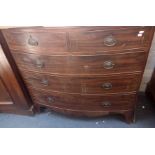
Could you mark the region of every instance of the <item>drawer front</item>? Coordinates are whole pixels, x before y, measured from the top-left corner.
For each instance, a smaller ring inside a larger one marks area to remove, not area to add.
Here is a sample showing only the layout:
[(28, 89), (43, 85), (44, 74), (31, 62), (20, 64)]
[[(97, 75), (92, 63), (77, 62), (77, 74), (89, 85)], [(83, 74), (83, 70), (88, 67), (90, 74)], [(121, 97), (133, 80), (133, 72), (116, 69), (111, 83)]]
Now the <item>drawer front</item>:
[(149, 29), (150, 31), (149, 27), (140, 27), (138, 28), (133, 28), (125, 30), (110, 30), (105, 31), (101, 29), (102, 30), (95, 30), (95, 29), (90, 31), (84, 30), (86, 31), (82, 31), (70, 33), (71, 49), (75, 52), (90, 51), (94, 51), (98, 52), (103, 51), (114, 51), (126, 49), (131, 49), (144, 47), (148, 45), (149, 41), (149, 34), (150, 36)]
[(6, 40), (10, 48), (11, 49), (15, 49), (24, 50), (28, 52), (31, 51), (36, 51), (37, 54), (39, 51), (43, 52), (47, 50), (52, 50), (58, 52), (65, 52), (68, 50), (66, 36), (66, 32), (59, 31), (46, 31), (43, 29), (41, 29), (22, 31), (22, 29), (18, 31), (19, 30), (10, 29), (12, 30), (3, 30), (3, 33)]
[(46, 105), (56, 107), (69, 109), (84, 110), (103, 110), (118, 109), (133, 108), (135, 104), (136, 99), (136, 95), (135, 94), (125, 95), (127, 94), (111, 95), (107, 96), (99, 95), (84, 95), (72, 94), (58, 93), (50, 92), (46, 93), (41, 91), (37, 91), (33, 89), (32, 92), (32, 97), (35, 103), (38, 104)]
[(139, 52), (135, 51), (135, 53), (128, 53), (124, 54), (122, 53), (115, 55), (103, 55), (83, 56), (47, 56), (32, 54), (23, 54), (22, 52), (18, 53), (17, 53), (12, 52), (14, 57), (16, 62), (20, 68), (29, 71), (47, 72), (55, 74), (101, 74), (118, 73), (125, 72), (142, 71), (144, 67), (147, 56), (147, 52)]
[(151, 27), (129, 27), (126, 29), (117, 28), (113, 29), (101, 27), (97, 27), (82, 28), (79, 27), (75, 28), (52, 29), (41, 28), (13, 29), (8, 29), (2, 31), (7, 42), (10, 48), (10, 49), (23, 50), (27, 52), (50, 54), (55, 54), (66, 53), (70, 52), (77, 53), (82, 52), (80, 53), (89, 52), (98, 53), (108, 51), (119, 51), (125, 49), (131, 49), (142, 48), (148, 46), (150, 39), (149, 39)]
[(137, 90), (139, 86), (139, 82), (141, 75), (141, 74), (124, 75), (110, 76), (95, 76), (89, 77), (91, 76), (86, 77), (66, 76), (59, 76), (51, 75), (51, 76), (44, 74), (29, 72), (23, 72), (23, 77), (28, 86), (31, 87), (55, 91), (62, 92), (74, 93), (89, 94), (94, 94), (111, 93), (115, 93), (126, 92), (137, 91)]

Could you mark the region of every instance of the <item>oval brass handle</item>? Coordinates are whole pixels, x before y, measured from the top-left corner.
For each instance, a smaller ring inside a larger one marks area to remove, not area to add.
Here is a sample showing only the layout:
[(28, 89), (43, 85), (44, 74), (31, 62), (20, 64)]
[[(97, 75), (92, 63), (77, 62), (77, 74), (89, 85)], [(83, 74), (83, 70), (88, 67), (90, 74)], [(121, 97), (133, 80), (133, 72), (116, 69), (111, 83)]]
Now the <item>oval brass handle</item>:
[(48, 104), (49, 103), (53, 103), (54, 102), (54, 98), (52, 97), (47, 97)]
[(104, 88), (106, 90), (112, 89), (112, 84), (108, 82), (103, 84), (102, 83), (102, 88)]
[(38, 46), (38, 41), (35, 39), (30, 35), (28, 40), (28, 44), (32, 46)]
[(112, 61), (108, 60), (110, 61), (105, 61), (103, 65), (104, 68), (106, 69), (110, 69), (114, 68), (115, 65)]
[(109, 101), (105, 101), (101, 103), (102, 106), (107, 107), (111, 106), (111, 103)]
[(38, 68), (43, 68), (44, 67), (44, 63), (40, 60), (37, 59), (35, 62), (35, 66)]
[(111, 35), (110, 35), (104, 38), (104, 45), (107, 46), (112, 47), (110, 46), (115, 46), (117, 42), (117, 40)]
[(47, 79), (42, 79), (41, 81), (41, 85), (42, 84), (46, 86), (48, 86), (49, 83)]

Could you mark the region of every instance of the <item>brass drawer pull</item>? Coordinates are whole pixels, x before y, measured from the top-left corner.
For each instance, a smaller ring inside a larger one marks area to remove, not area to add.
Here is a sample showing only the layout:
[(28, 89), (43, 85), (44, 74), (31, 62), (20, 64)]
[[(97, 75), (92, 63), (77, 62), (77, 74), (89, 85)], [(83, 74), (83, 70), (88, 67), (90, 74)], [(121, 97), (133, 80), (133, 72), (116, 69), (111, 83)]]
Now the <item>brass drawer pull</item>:
[(54, 98), (52, 97), (47, 97), (47, 102), (49, 103), (53, 103), (54, 102)]
[(108, 60), (110, 61), (105, 61), (103, 65), (104, 68), (106, 69), (110, 69), (114, 68), (115, 65), (112, 61)]
[(117, 42), (117, 40), (111, 35), (110, 35), (104, 38), (104, 45), (107, 46), (112, 47), (110, 46), (115, 46)]
[(38, 68), (43, 68), (44, 67), (44, 63), (40, 60), (37, 59), (35, 62), (35, 66)]
[(106, 89), (104, 90), (108, 90), (112, 89), (112, 84), (108, 82), (103, 84), (102, 83), (102, 88)]
[(111, 103), (109, 101), (105, 101), (101, 103), (102, 106), (107, 107), (111, 106)]
[(41, 84), (45, 85), (43, 86), (48, 86), (49, 84), (48, 80), (46, 79), (42, 79), (41, 82)]
[(28, 40), (28, 44), (32, 46), (38, 46), (38, 41), (35, 39), (30, 35)]
[(43, 61), (42, 61), (38, 59), (34, 61), (33, 61), (29, 58), (28, 57), (24, 57), (23, 60), (25, 63), (32, 63), (38, 68), (43, 68), (44, 66), (44, 65)]

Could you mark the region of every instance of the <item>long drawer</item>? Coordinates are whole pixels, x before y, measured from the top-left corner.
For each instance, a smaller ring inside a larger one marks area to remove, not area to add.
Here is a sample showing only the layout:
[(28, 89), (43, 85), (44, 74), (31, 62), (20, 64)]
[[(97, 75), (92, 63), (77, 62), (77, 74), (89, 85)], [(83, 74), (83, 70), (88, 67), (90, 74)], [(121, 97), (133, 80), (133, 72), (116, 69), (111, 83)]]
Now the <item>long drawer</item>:
[(107, 96), (101, 95), (87, 95), (69, 94), (64, 93), (48, 92), (40, 91), (33, 89), (31, 89), (32, 93), (32, 97), (34, 101), (36, 104), (47, 105), (53, 107), (57, 107), (66, 109), (87, 110), (94, 110), (92, 111), (101, 110), (112, 110), (117, 109), (121, 110), (122, 109), (126, 109), (133, 108), (136, 101), (136, 95), (134, 94), (127, 94), (109, 95), (105, 95)]
[(43, 53), (48, 55), (53, 54), (72, 52), (76, 52), (80, 53), (87, 52), (91, 52), (114, 51), (119, 51), (125, 49), (132, 49), (146, 47), (150, 42), (149, 38), (150, 34), (150, 27), (128, 27), (125, 29), (120, 27), (108, 29), (103, 27), (94, 27), (84, 28), (78, 27), (80, 28), (56, 28), (58, 29), (34, 28), (36, 29), (31, 28), (9, 29), (2, 31), (7, 42), (11, 50), (12, 49), (23, 50), (26, 52)]
[(54, 74), (101, 74), (118, 73), (127, 72), (142, 71), (144, 67), (147, 55), (147, 53), (142, 51), (137, 51), (135, 50), (130, 53), (125, 53), (125, 52), (117, 54), (96, 55), (75, 56), (47, 56), (43, 55), (31, 54), (21, 52), (15, 53), (17, 52), (12, 52), (13, 55), (16, 62), (20, 68), (29, 71), (48, 72)]
[(86, 76), (82, 77), (78, 76), (61, 76), (44, 74), (31, 72), (22, 72), (23, 77), (28, 86), (40, 89), (52, 90), (55, 91), (72, 93), (91, 94), (95, 94), (112, 93), (129, 92), (138, 90), (141, 74), (123, 74), (123, 76), (119, 75), (103, 76)]

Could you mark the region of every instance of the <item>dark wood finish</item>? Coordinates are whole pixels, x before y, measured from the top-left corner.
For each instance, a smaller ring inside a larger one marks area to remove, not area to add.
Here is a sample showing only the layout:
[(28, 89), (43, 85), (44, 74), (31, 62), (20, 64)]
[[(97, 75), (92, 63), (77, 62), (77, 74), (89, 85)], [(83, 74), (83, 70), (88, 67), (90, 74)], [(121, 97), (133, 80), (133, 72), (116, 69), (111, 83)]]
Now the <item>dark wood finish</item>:
[(4, 85), (1, 80), (0, 78), (0, 105), (4, 105), (8, 104), (6, 105), (10, 104), (8, 105), (13, 104), (13, 102), (10, 97)]
[[(104, 29), (98, 30), (86, 31), (82, 31), (70, 33), (71, 47), (72, 51), (80, 52), (83, 51), (107, 51), (116, 50), (114, 51), (120, 50), (138, 48), (140, 48), (147, 45), (148, 41), (149, 33), (148, 34), (149, 30), (148, 28), (144, 28), (141, 27), (137, 28), (133, 28), (126, 30), (115, 30), (117, 31), (111, 30), (105, 31)], [(112, 36), (112, 38), (116, 40), (115, 43), (110, 45), (110, 43), (106, 45), (104, 41), (108, 36)], [(139, 36), (140, 30), (141, 32), (144, 31), (145, 33), (141, 35), (143, 36)]]
[[(134, 50), (132, 52), (124, 51), (122, 53), (116, 54), (106, 54), (79, 56), (65, 56), (61, 55), (57, 56), (51, 56), (32, 54), (25, 53), (18, 51), (20, 52), (12, 52), (13, 56), (21, 71), (24, 70), (28, 70), (46, 73), (59, 74), (78, 74), (76, 75), (85, 74), (108, 74), (132, 72), (137, 71), (141, 71), (144, 67), (145, 64), (144, 59), (146, 58), (147, 54), (146, 52)], [(42, 66), (38, 66), (37, 64), (38, 62), (42, 63)], [(109, 66), (108, 68), (108, 63), (106, 66), (106, 62), (110, 62)]]
[(14, 65), (18, 67), (19, 74), (23, 79), (32, 98), (36, 108), (38, 109), (42, 106), (47, 107), (59, 112), (66, 114), (70, 114), (78, 116), (87, 116), (92, 117), (118, 113), (123, 114), (127, 122), (133, 122), (134, 118), (134, 112), (137, 99), (137, 93), (144, 70), (153, 35), (153, 27), (137, 27), (105, 27), (99, 26), (93, 27), (59, 27), (47, 28), (43, 27), (33, 28), (19, 28), (7, 29), (2, 31), (4, 37), (10, 49), (8, 53), (11, 57), (13, 56)]
[[(103, 51), (115, 51), (127, 49), (137, 49), (139, 48), (144, 49), (149, 43), (149, 38), (150, 28), (148, 27), (128, 27), (124, 28), (118, 27), (111, 28), (103, 27), (94, 27), (88, 28), (90, 27), (81, 28), (75, 27), (73, 28), (67, 27), (65, 28), (50, 28), (38, 28), (32, 29), (34, 28), (13, 29), (3, 30), (3, 33), (10, 48), (10, 49), (15, 50), (19, 50), (23, 51), (28, 52), (30, 51), (34, 53), (39, 54), (43, 53), (48, 55), (55, 54), (59, 54), (66, 53), (70, 52), (77, 53), (91, 52), (100, 53)], [(108, 36), (112, 36), (116, 39), (116, 44), (112, 46), (109, 46), (105, 45), (104, 41)], [(31, 40), (37, 44), (32, 45), (29, 40)], [(144, 31), (141, 36), (138, 36), (140, 32), (142, 32)]]
[[(10, 31), (12, 30), (3, 31), (3, 35), (4, 34), (10, 48), (13, 49), (25, 50), (29, 50), (30, 48), (39, 51), (37, 50), (45, 51), (49, 49), (50, 50), (62, 52), (66, 52), (68, 49), (67, 43), (66, 32), (61, 31), (63, 32), (50, 31), (50, 33), (47, 31), (42, 30), (44, 29), (34, 29), (34, 31), (31, 31), (26, 33), (19, 30), (20, 31)], [(33, 40), (31, 41), (36, 42), (36, 45), (31, 44), (30, 40)]]
[(52, 107), (56, 107), (68, 109), (81, 110), (90, 110), (94, 111), (114, 110), (114, 109), (119, 110), (119, 109), (124, 110), (131, 109), (134, 107), (135, 103), (136, 99), (135, 101), (136, 94), (129, 94), (103, 95), (90, 95), (76, 94), (72, 94), (56, 92), (50, 92), (33, 89), (29, 90), (32, 92), (33, 99), (35, 103), (39, 103), (41, 105), (47, 105)]
[[(121, 109), (117, 110), (116, 109), (112, 110), (101, 110), (97, 111), (85, 110), (81, 110), (69, 109), (57, 107), (54, 107), (46, 105), (46, 107), (47, 107), (53, 110), (54, 111), (67, 115), (69, 115), (77, 117), (97, 117), (106, 115), (115, 114), (119, 114), (123, 115), (127, 123), (131, 123), (134, 122), (134, 110), (119, 110)], [(37, 106), (41, 107), (45, 107), (45, 105), (43, 105), (37, 104)]]
[[(45, 74), (30, 72), (22, 72), (24, 78), (26, 83), (27, 83), (28, 87), (32, 87), (37, 88), (62, 92), (74, 93), (91, 94), (98, 94), (127, 92), (137, 91), (139, 84), (139, 79), (141, 76), (141, 74), (131, 74), (133, 75), (128, 74), (123, 76), (123, 80), (120, 75), (103, 76), (89, 76), (85, 77), (67, 76), (58, 76)], [(103, 85), (108, 83), (109, 83), (113, 86), (109, 86), (112, 88), (107, 88)]]
[(130, 111), (129, 109), (128, 111), (124, 112), (124, 115), (126, 122), (131, 123), (135, 122), (135, 111), (133, 110)]
[[(7, 55), (8, 54), (6, 53), (10, 51), (9, 50), (1, 33), (0, 34), (0, 43), (2, 46), (2, 47), (0, 46), (0, 79), (2, 80), (3, 84), (7, 91), (13, 103), (13, 105), (0, 105), (0, 111), (2, 112), (19, 113), (27, 114), (31, 114), (33, 113), (31, 108), (32, 104), (33, 103), (29, 101), (31, 101), (29, 97), (28, 99), (26, 95), (26, 92), (23, 91), (23, 88), (21, 84), (18, 80), (18, 73), (11, 67), (15, 67), (13, 64), (13, 59), (11, 59), (10, 55)], [(6, 55), (9, 56), (7, 58)], [(5, 54), (3, 53), (6, 52)]]

